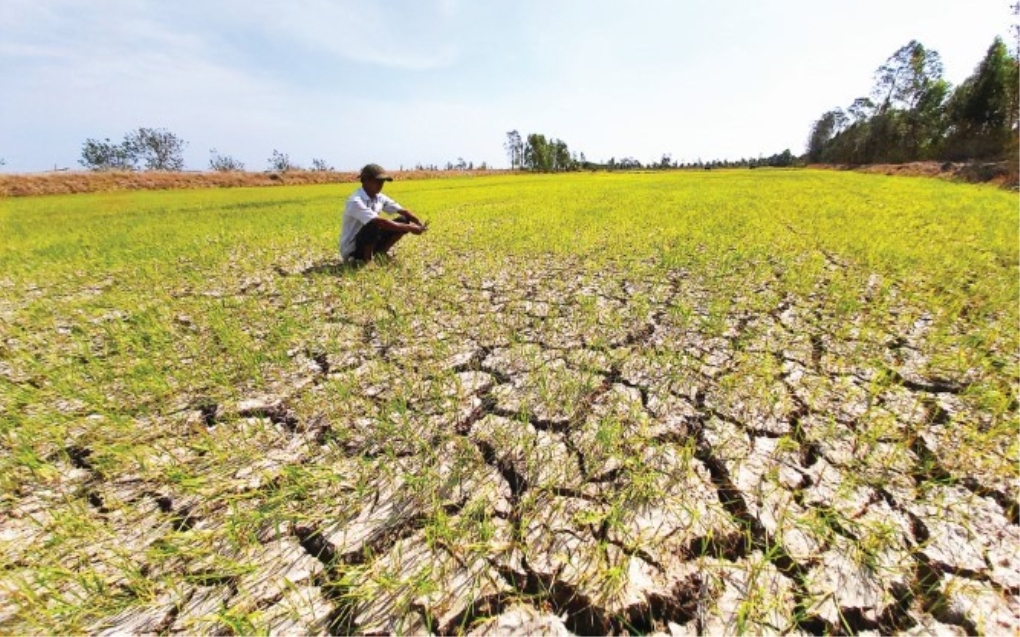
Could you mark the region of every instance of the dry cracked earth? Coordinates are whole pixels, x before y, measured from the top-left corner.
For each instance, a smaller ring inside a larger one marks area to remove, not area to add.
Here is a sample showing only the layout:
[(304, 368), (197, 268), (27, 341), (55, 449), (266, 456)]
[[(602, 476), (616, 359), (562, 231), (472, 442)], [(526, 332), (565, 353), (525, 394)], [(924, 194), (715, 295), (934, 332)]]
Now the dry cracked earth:
[[(179, 572), (176, 586), (155, 586), (143, 599), (93, 623), (93, 633), (419, 633), (485, 635), (645, 633), (687, 634), (798, 633), (1015, 634), (1020, 628), (1018, 485), (1015, 463), (1003, 449), (972, 444), (961, 431), (980, 431), (990, 417), (968, 395), (969, 377), (942, 373), (930, 363), (929, 316), (918, 310), (863, 317), (860, 325), (831, 324), (823, 280), (805, 296), (782, 292), (782, 271), (761, 279), (748, 298), (719, 305), (720, 291), (683, 269), (633, 268), (626, 274), (585, 271), (581, 264), (524, 259), (490, 275), (456, 275), (454, 265), (425, 267), (422, 277), (456, 279), (450, 295), (410, 314), (396, 303), (376, 312), (319, 300), (324, 320), (314, 339), (296, 350), (272, 390), (230, 403), (192, 399), (173, 415), (165, 438), (153, 433), (149, 466), (176, 463), (204, 482), (155, 483), (143, 474), (102, 475), (87, 444), (69, 446), (62, 486), (20, 499), (2, 526), (7, 561), (30, 568), (33, 548), (45, 544), (49, 500), (79, 497), (87, 515), (110, 532), (69, 558), (68, 568), (89, 566), (103, 585), (81, 597), (117, 590), (129, 568), (158, 583)], [(260, 294), (276, 277), (335, 283), (325, 266), (281, 271), (237, 293)], [(189, 430), (235, 453), (215, 456), (170, 442)], [(0, 596), (0, 625), (16, 611), (10, 587)], [(260, 519), (269, 501), (281, 507)]]

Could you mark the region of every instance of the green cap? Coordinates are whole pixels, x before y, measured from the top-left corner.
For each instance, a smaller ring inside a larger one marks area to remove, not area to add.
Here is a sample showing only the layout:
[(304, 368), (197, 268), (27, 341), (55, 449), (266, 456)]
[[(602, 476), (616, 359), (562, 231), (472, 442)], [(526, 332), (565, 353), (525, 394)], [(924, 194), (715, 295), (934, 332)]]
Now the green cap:
[(391, 181), (394, 179), (389, 175), (388, 175), (383, 167), (377, 164), (371, 163), (363, 167), (359, 176), (361, 181), (368, 179), (386, 181)]

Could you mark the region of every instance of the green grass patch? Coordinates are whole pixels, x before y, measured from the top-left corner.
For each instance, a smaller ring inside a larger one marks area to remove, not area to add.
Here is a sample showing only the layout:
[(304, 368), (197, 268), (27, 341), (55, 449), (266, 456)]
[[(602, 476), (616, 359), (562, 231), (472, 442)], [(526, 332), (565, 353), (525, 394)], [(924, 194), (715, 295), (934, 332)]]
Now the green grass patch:
[[(760, 170), (479, 177), (391, 183), (385, 191), (430, 224), (429, 233), (401, 241), (394, 262), (354, 271), (338, 266), (337, 242), (343, 205), (352, 185), (93, 194), (0, 199), (0, 506), (16, 520), (0, 546), (0, 632), (84, 632), (125, 611), (153, 621), (134, 628), (168, 630), (158, 620), (211, 587), (246, 582), (268, 537), (355, 521), (381, 480), (393, 480), (437, 555), (463, 542), (475, 554), (508, 539), (490, 509), (499, 498), (451, 505), (457, 486), (495, 462), (467, 443), (452, 475), (430, 453), (464, 437), (455, 427), (474, 409), (502, 410), (525, 455), (536, 440), (563, 439), (564, 454), (588, 448), (619, 489), (580, 526), (625, 525), (624, 506), (655, 505), (664, 480), (637, 455), (678, 444), (676, 455), (692, 463), (695, 443), (664, 430), (677, 401), (741, 423), (754, 435), (779, 436), (781, 453), (807, 453), (811, 432), (792, 416), (800, 406), (863, 445), (894, 445), (907, 456), (924, 455), (915, 437), (921, 428), (944, 445), (916, 462), (931, 479), (955, 485), (971, 477), (1007, 501), (1016, 498), (1016, 418), (1020, 307), (1017, 197), (998, 188), (830, 171)], [(330, 604), (376, 589), (394, 595), (394, 609), (438, 592), (416, 572), (410, 584), (374, 553), (394, 546), (381, 542), (339, 570), (366, 578), (362, 592), (346, 577)], [(260, 632), (273, 600), (260, 606), (221, 604), (188, 629)], [(551, 490), (572, 471), (551, 455), (520, 463), (530, 488)], [(622, 379), (645, 392), (635, 406), (596, 417), (608, 384)], [(620, 591), (627, 572), (603, 536), (606, 590)], [(501, 389), (458, 389), (466, 370), (487, 373)], [(863, 459), (850, 486), (872, 489), (880, 480)], [(287, 404), (243, 409), (245, 399), (283, 396)], [(482, 359), (496, 355), (508, 379), (491, 372)], [(486, 397), (483, 407), (464, 402), (469, 395)], [(275, 600), (305, 599), (280, 590)], [(915, 406), (900, 393), (919, 392)]]

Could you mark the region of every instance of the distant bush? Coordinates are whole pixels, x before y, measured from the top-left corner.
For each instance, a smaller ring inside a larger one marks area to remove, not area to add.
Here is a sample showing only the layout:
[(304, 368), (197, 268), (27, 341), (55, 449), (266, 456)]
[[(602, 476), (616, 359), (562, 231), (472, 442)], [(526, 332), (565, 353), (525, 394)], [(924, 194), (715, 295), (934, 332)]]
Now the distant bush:
[(102, 141), (90, 138), (82, 145), (82, 156), (79, 163), (88, 169), (98, 171), (121, 170), (137, 170), (141, 167), (147, 170), (180, 171), (184, 168), (183, 150), (187, 143), (169, 130), (142, 127), (126, 134), (122, 142), (114, 143), (108, 138)]
[(210, 170), (222, 172), (244, 171), (244, 163), (228, 155), (220, 155), (216, 149), (210, 149), (211, 156), (209, 164)]
[(98, 171), (129, 170), (135, 170), (135, 163), (130, 154), (130, 150), (122, 143), (114, 144), (107, 137), (104, 142), (90, 138), (82, 145), (80, 164), (89, 170)]
[(290, 161), (289, 155), (286, 154), (274, 149), (271, 156), (268, 160), (269, 170), (275, 172), (281, 173), (293, 170), (300, 170), (300, 167)]

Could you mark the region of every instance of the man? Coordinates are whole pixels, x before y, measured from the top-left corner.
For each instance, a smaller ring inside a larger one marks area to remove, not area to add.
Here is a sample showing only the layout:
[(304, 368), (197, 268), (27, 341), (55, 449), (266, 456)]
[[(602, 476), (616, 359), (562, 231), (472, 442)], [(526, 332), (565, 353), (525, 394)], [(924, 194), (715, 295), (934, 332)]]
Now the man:
[[(342, 220), (342, 227), (339, 244), (343, 261), (368, 263), (377, 255), (389, 256), (389, 251), (406, 233), (421, 234), (427, 229), (412, 212), (403, 208), (392, 199), (381, 193), (385, 182), (393, 180), (379, 164), (368, 164), (362, 170), (359, 176), (362, 186), (347, 199)], [(379, 216), (380, 212), (394, 213), (400, 216), (393, 220)]]

